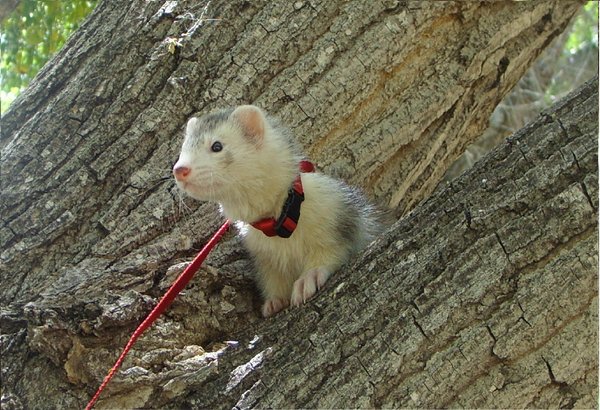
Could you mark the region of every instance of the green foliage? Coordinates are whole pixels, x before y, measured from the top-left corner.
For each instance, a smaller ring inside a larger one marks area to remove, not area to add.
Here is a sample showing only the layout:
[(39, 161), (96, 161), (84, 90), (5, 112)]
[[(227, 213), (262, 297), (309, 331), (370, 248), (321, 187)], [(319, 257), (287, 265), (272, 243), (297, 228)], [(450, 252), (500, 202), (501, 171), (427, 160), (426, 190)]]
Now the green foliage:
[(554, 65), (552, 79), (545, 91), (544, 99), (545, 105), (549, 106), (598, 72), (598, 32), (599, 10), (598, 1), (588, 1), (574, 20), (563, 44), (562, 49)]
[(582, 12), (574, 22), (570, 33), (565, 45), (565, 51), (567, 51), (571, 54), (574, 54), (580, 50), (598, 45), (598, 15), (599, 9), (597, 1), (589, 1), (584, 7)]
[(97, 0), (21, 0), (16, 9), (1, 23), (0, 46), (0, 89), (2, 93), (2, 112), (6, 109), (8, 100), (13, 99), (20, 90), (25, 88), (39, 70), (62, 46), (68, 37), (96, 5)]

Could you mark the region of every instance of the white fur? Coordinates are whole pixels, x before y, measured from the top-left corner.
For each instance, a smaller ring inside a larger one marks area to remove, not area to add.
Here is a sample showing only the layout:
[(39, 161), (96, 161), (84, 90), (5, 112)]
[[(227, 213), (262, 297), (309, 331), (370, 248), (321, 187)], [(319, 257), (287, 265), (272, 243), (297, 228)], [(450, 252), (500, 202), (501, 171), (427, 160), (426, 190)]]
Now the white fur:
[[(258, 272), (258, 282), (266, 301), (263, 307), (263, 314), (268, 317), (291, 304), (297, 306), (309, 298), (324, 284), (328, 277), (342, 265), (356, 244), (350, 244), (340, 238), (336, 225), (337, 217), (344, 212), (344, 198), (340, 183), (320, 173), (305, 173), (301, 175), (305, 196), (298, 225), (290, 238), (268, 237), (248, 224), (267, 217), (278, 217), (293, 180), (298, 173), (298, 157), (293, 151), (289, 141), (270, 125), (265, 118), (265, 133), (262, 140), (254, 140), (245, 136), (240, 126), (231, 120), (224, 122), (211, 133), (207, 133), (199, 128), (197, 120), (191, 120), (188, 125), (181, 155), (175, 167), (184, 166), (192, 170), (190, 177), (184, 182), (177, 181), (180, 187), (197, 199), (220, 202), (224, 214), (228, 219), (241, 222), (244, 243), (255, 260)], [(216, 141), (223, 143), (223, 151), (218, 153), (211, 152), (210, 146)]]
[[(245, 138), (240, 128), (229, 122), (223, 124), (212, 133), (193, 136), (186, 133), (180, 157), (174, 167), (185, 166), (193, 169), (190, 178), (184, 183), (177, 181), (178, 186), (197, 199), (219, 202), (222, 206), (225, 216), (231, 220), (252, 221), (268, 216), (278, 216), (292, 180), (297, 172), (297, 163), (289, 149), (270, 128), (266, 130), (265, 140), (258, 144)], [(223, 152), (213, 153), (210, 148), (215, 141), (221, 142), (224, 147)], [(232, 156), (230, 165), (224, 162), (227, 152)], [(200, 143), (193, 147), (193, 141)]]
[[(322, 174), (312, 173), (301, 175), (306, 199), (302, 204), (300, 220), (297, 227), (290, 238), (267, 237), (262, 232), (251, 227), (247, 231), (244, 241), (251, 254), (254, 256), (258, 270), (258, 278), (265, 297), (269, 299), (281, 298), (291, 300), (291, 304), (297, 306), (313, 295), (319, 287), (323, 285), (331, 273), (337, 270), (347, 258), (351, 248), (339, 238), (335, 223), (340, 212), (344, 212), (341, 193), (335, 181)], [(294, 283), (301, 278), (303, 274), (307, 275), (301, 280), (306, 286), (297, 285), (294, 292)], [(314, 270), (321, 270), (316, 277)]]

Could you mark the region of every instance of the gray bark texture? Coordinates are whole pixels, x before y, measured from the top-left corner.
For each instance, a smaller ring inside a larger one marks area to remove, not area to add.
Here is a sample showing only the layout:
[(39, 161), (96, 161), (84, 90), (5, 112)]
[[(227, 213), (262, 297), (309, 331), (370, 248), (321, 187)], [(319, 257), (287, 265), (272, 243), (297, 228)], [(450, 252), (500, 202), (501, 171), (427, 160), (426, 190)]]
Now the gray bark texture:
[(287, 123), (320, 169), (363, 188), (371, 199), (402, 217), (363, 253), (331, 278), (322, 291), (304, 306), (266, 320), (259, 318), (260, 299), (252, 282), (252, 267), (234, 231), (228, 235), (164, 316), (139, 340), (99, 403), (98, 408), (405, 407), (598, 407), (597, 186), (598, 81), (591, 82), (508, 140), (451, 185), (430, 195), (447, 167), (486, 126), (489, 114), (546, 45), (564, 29), (582, 3), (560, 0), (540, 2), (259, 1), (163, 2), (104, 0), (59, 53), (36, 78), (1, 120), (0, 322), (2, 333), (2, 408), (81, 408), (90, 398), (134, 329), (221, 222), (216, 206), (181, 197), (170, 176), (188, 116), (227, 106), (253, 102)]

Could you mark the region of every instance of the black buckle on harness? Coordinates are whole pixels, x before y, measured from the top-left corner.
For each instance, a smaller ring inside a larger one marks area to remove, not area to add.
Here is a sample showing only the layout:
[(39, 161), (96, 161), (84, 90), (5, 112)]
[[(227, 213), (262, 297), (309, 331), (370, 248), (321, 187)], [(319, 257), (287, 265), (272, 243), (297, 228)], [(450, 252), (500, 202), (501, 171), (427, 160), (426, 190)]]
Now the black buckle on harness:
[(288, 192), (288, 196), (284, 205), (280, 216), (277, 221), (274, 229), (278, 236), (284, 238), (289, 238), (295, 229), (300, 217), (300, 212), (301, 204), (304, 200), (304, 194), (291, 187)]

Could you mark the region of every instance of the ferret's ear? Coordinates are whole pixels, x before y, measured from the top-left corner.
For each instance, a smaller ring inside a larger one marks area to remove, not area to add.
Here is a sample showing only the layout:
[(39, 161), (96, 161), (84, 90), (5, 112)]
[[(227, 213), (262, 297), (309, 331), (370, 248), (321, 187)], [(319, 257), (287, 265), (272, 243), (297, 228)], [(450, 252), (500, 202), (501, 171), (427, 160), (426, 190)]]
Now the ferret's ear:
[(185, 133), (186, 136), (194, 134), (197, 131), (199, 123), (199, 119), (195, 117), (193, 117), (188, 120)]
[(264, 139), (265, 131), (265, 124), (266, 120), (262, 111), (258, 107), (251, 105), (243, 105), (236, 108), (231, 114), (231, 118), (240, 125), (245, 135), (258, 143)]

